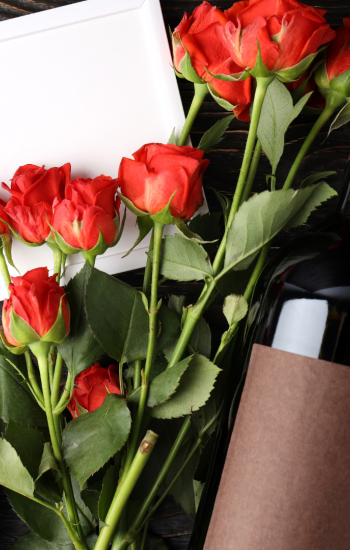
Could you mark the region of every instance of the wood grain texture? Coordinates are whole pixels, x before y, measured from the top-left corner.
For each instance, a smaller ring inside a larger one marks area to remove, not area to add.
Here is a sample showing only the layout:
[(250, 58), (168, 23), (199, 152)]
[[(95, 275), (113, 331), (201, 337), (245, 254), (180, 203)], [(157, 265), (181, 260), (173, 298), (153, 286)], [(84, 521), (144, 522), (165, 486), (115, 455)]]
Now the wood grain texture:
[[(220, 207), (213, 190), (214, 189), (232, 197), (242, 159), (247, 133), (247, 124), (234, 120), (224, 139), (217, 148), (207, 154), (211, 162), (205, 177), (204, 187), (211, 212), (219, 211)], [(336, 187), (343, 170), (350, 148), (350, 130), (349, 125), (334, 132), (326, 139), (328, 127), (319, 135), (302, 165), (299, 177), (301, 181), (308, 175), (315, 171), (336, 170), (338, 174), (328, 181)], [(186, 550), (193, 522), (168, 498), (150, 523), (150, 530), (163, 537), (170, 549)], [(277, 181), (282, 182), (303, 140), (308, 133), (315, 119), (311, 116), (300, 116), (287, 132), (285, 152), (277, 173)], [(75, 3), (78, 0), (53, 0), (49, 1), (23, 0), (0, 1), (0, 21)], [(10, 507), (3, 492), (0, 489), (0, 550), (6, 550), (15, 539), (27, 530), (26, 526), (19, 520)], [(228, 115), (208, 95), (191, 132), (193, 144), (197, 146), (203, 133), (219, 119)], [(195, 7), (201, 4), (201, 0), (192, 1), (182, 0), (160, 0), (166, 27), (173, 28), (178, 25), (185, 11), (192, 12)], [(327, 21), (335, 28), (341, 25), (343, 17), (350, 17), (350, 0), (318, 0), (317, 7), (328, 10)], [(166, 297), (170, 292), (189, 295), (189, 300), (194, 300), (200, 289), (200, 283), (177, 283), (167, 282), (160, 290), (161, 297)], [(266, 189), (265, 177), (270, 171), (269, 162), (263, 156), (256, 182), (255, 190), (260, 191)], [(186, 114), (193, 96), (193, 86), (183, 80), (179, 80), (180, 92)], [(142, 287), (143, 273), (141, 269), (119, 275), (119, 278), (136, 287)], [(330, 201), (327, 206), (313, 216), (313, 221), (326, 215), (332, 205)], [(221, 9), (228, 9), (232, 4), (232, 0), (219, 0), (215, 3)], [(276, 239), (275, 246), (280, 246), (289, 236), (284, 235)], [(306, 0), (305, 3), (316, 5), (310, 0)]]

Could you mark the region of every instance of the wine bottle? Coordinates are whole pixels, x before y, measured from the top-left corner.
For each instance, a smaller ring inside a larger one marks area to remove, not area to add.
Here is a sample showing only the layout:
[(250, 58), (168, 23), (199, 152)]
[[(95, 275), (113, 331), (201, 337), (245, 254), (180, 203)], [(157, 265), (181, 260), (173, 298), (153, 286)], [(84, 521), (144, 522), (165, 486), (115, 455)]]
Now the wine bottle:
[[(246, 342), (240, 351), (240, 359), (229, 375), (223, 411), (217, 431), (214, 448), (190, 543), (189, 550), (215, 549), (213, 544), (205, 544), (208, 529), (223, 469), (251, 355), (253, 344), (259, 344), (284, 353), (296, 355), (350, 366), (350, 194), (349, 190), (350, 172), (350, 160), (348, 160), (342, 181), (337, 207), (329, 217), (318, 225), (292, 240), (278, 252), (266, 267), (255, 289), (252, 304), (260, 304), (255, 320), (251, 324), (251, 318), (240, 330), (237, 340)], [(270, 543), (265, 547), (274, 548)], [(255, 546), (249, 542), (252, 550)]]

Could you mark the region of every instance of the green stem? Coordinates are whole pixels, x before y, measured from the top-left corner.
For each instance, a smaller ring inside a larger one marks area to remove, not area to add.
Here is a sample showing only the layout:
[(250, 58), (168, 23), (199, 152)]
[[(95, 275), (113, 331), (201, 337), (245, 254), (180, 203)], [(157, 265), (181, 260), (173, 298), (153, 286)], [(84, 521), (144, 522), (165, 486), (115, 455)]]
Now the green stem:
[(262, 147), (260, 142), (261, 141), (257, 140), (255, 148), (248, 175), (247, 179), (241, 199), (241, 204), (247, 200), (248, 200), (255, 178), (262, 151)]
[(257, 85), (254, 100), (249, 131), (242, 163), (240, 173), (234, 195), (226, 228), (224, 236), (221, 242), (213, 264), (214, 276), (220, 271), (225, 253), (226, 247), (227, 232), (231, 225), (240, 205), (245, 184), (249, 169), (257, 133), (258, 124), (264, 99), (269, 85), (273, 81), (274, 77), (262, 78), (264, 77), (257, 77), (256, 80)]
[(336, 110), (344, 106), (344, 96), (332, 90), (327, 97), (326, 106), (318, 118), (304, 142), (291, 168), (284, 184), (283, 189), (288, 189), (292, 186), (298, 170), (305, 156), (314, 140), (324, 125), (326, 123)]
[(3, 250), (3, 246), (1, 246), (0, 251), (0, 269), (6, 286), (8, 291), (9, 291), (9, 286), (11, 282), (7, 264), (4, 255)]
[(93, 550), (107, 550), (112, 537), (126, 503), (147, 462), (154, 447), (159, 437), (151, 431), (147, 431), (147, 434), (141, 443), (133, 461), (129, 469), (120, 483), (117, 489), (111, 505), (105, 519), (105, 525), (101, 530), (97, 541)]
[(50, 388), (47, 357), (49, 349), (49, 345), (42, 342), (38, 342), (34, 344), (31, 344), (31, 348), (38, 360), (40, 374), (45, 405), (45, 409), (54, 456), (60, 468), (62, 475), (62, 482), (64, 491), (67, 510), (70, 524), (76, 526), (78, 534), (82, 544), (81, 548), (87, 550), (76, 507), (70, 477), (60, 449), (60, 445), (57, 436), (56, 428), (51, 406)]
[[(147, 537), (148, 531), (149, 522), (147, 522), (144, 527), (140, 550), (145, 550), (146, 546)], [(131, 550), (133, 550), (132, 548)]]
[(54, 416), (55, 415), (60, 414), (66, 408), (68, 403), (70, 399), (70, 390), (71, 382), (72, 378), (70, 373), (68, 371), (68, 374), (65, 386), (60, 399), (53, 411)]
[(130, 440), (130, 445), (127, 458), (125, 463), (124, 474), (128, 471), (135, 454), (137, 446), (141, 424), (143, 419), (147, 400), (152, 361), (153, 357), (154, 347), (158, 330), (157, 325), (158, 300), (157, 296), (158, 290), (158, 284), (162, 238), (164, 225), (155, 221), (154, 230), (154, 241), (152, 275), (151, 295), (149, 307), (149, 334), (147, 354), (145, 365), (145, 369), (142, 375), (141, 394), (136, 416), (131, 433)]
[(187, 140), (193, 124), (206, 95), (208, 94), (208, 89), (207, 84), (201, 84), (195, 83), (194, 86), (195, 93), (188, 113), (186, 119), (182, 132), (178, 141), (178, 145), (182, 146), (186, 144)]
[(94, 267), (96, 259), (96, 256), (89, 253), (89, 251), (86, 251), (82, 250), (81, 253), (86, 262), (90, 267)]
[(44, 402), (44, 398), (40, 387), (37, 381), (33, 364), (29, 350), (24, 353), (27, 368), (28, 378), (30, 384), (34, 392), (37, 399), (42, 407), (43, 408), (45, 408)]
[(70, 536), (74, 546), (76, 550), (87, 550), (87, 546), (78, 538), (75, 531), (73, 530), (71, 525), (67, 520), (62, 512), (63, 511), (57, 511), (57, 512), (64, 524)]
[(51, 400), (52, 408), (53, 410), (56, 406), (58, 402), (59, 396), (59, 392), (61, 379), (63, 366), (63, 359), (61, 355), (57, 352), (56, 362), (55, 367), (52, 387), (51, 396)]
[(50, 385), (50, 390), (52, 390), (54, 373), (55, 357), (55, 353), (56, 349), (55, 345), (51, 345), (50, 348), (48, 358), (49, 379)]
[[(145, 297), (149, 298), (151, 293), (152, 275), (152, 262), (151, 258), (147, 255), (147, 259), (144, 276), (143, 285), (143, 293), (147, 296)], [(149, 253), (153, 251), (154, 243), (154, 230), (153, 228), (150, 242), (149, 249)]]
[(62, 253), (60, 249), (56, 246), (53, 250), (54, 258), (54, 271), (57, 275), (56, 280), (59, 285), (61, 275), (62, 257)]

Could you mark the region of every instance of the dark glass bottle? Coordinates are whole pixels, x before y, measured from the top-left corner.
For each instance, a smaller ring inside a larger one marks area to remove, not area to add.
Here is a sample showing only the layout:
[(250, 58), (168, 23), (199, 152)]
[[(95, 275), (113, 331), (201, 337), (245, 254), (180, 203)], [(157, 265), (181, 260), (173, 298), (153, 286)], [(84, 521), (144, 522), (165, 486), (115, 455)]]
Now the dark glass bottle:
[[(241, 327), (237, 340), (242, 343), (240, 351), (237, 344), (234, 351), (236, 366), (229, 372), (224, 406), (204, 489), (188, 550), (202, 550), (204, 545), (236, 415), (253, 344), (257, 343), (294, 353), (350, 366), (350, 193), (349, 189), (350, 173), (350, 159), (346, 166), (337, 207), (331, 216), (314, 228), (293, 239), (276, 254), (266, 267), (259, 280), (254, 293), (252, 304), (259, 304), (257, 315), (252, 323)], [(237, 362), (237, 351), (240, 358)]]

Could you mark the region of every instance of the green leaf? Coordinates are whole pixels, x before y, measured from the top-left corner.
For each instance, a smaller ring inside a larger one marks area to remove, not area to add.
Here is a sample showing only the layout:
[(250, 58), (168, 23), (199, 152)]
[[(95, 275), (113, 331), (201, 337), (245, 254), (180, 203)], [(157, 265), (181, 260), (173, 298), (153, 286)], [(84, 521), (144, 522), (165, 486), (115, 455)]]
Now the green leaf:
[(200, 318), (196, 325), (191, 337), (188, 345), (190, 353), (198, 353), (210, 359), (211, 349), (211, 334), (209, 326), (206, 322), (202, 316)]
[[(86, 288), (86, 305), (88, 320), (96, 338), (109, 355), (118, 361), (129, 362), (139, 359), (145, 359), (147, 352), (149, 328), (149, 318), (144, 306), (141, 294), (132, 287), (100, 271), (93, 269)], [(180, 320), (177, 314), (162, 305), (157, 316), (159, 325), (157, 332), (159, 334), (155, 346), (155, 353), (159, 353), (176, 335), (180, 328)], [(105, 311), (109, 312), (108, 317)]]
[(186, 297), (182, 296), (170, 295), (169, 299), (168, 304), (169, 309), (176, 312), (179, 316), (182, 316), (186, 301)]
[[(11, 546), (11, 550), (63, 550), (62, 545), (48, 542), (40, 537), (34, 533), (28, 533), (16, 540), (16, 542)], [(70, 544), (64, 546), (64, 550), (74, 550), (74, 545)]]
[(189, 240), (202, 244), (212, 244), (216, 239), (215, 240), (203, 241), (202, 237), (192, 231), (185, 223), (181, 218), (174, 217), (173, 219), (177, 230), (182, 237)]
[(137, 239), (132, 247), (123, 257), (124, 257), (128, 256), (131, 252), (148, 234), (153, 228), (154, 224), (153, 220), (148, 216), (137, 216), (137, 218), (136, 222), (138, 226), (139, 230), (139, 235)]
[(306, 72), (312, 62), (320, 52), (324, 50), (325, 46), (318, 48), (317, 52), (306, 57), (294, 66), (283, 69), (277, 70), (276, 74), (278, 78), (281, 82), (289, 82), (297, 80)]
[(296, 226), (298, 221), (305, 220), (314, 208), (322, 201), (326, 200), (336, 193), (326, 183), (321, 183), (314, 186), (296, 191), (292, 189), (271, 192), (267, 191), (254, 195), (240, 207), (228, 232), (225, 260), (225, 267), (218, 278), (231, 269), (245, 269), (254, 258), (259, 250), (274, 237), (277, 233), (283, 229)]
[(225, 298), (223, 309), (224, 314), (228, 322), (229, 326), (230, 326), (238, 322), (246, 316), (248, 309), (248, 304), (244, 297), (245, 296), (231, 295)]
[(322, 179), (335, 174), (337, 173), (334, 171), (324, 171), (326, 172), (321, 172), (313, 174), (309, 176), (301, 183), (300, 188), (304, 188), (316, 183)]
[(171, 135), (167, 143), (168, 144), (172, 144), (177, 145), (176, 132), (175, 126), (172, 131)]
[(102, 491), (101, 491), (98, 503), (98, 518), (104, 522), (106, 518), (108, 511), (113, 499), (115, 492), (117, 488), (119, 467), (119, 464), (113, 464), (108, 469), (103, 480)]
[(0, 463), (0, 484), (7, 488), (27, 496), (33, 496), (34, 492), (34, 482), (30, 474), (23, 464), (14, 447), (6, 440), (0, 438), (0, 454), (1, 458)]
[[(151, 408), (166, 402), (175, 392), (179, 386), (181, 378), (190, 364), (191, 357), (187, 357), (187, 358), (176, 364), (163, 372), (152, 380), (150, 384), (147, 402), (147, 407)], [(141, 388), (138, 388), (128, 396), (128, 400), (132, 402), (139, 402), (141, 392)]]
[(155, 535), (149, 533), (148, 532), (145, 546), (145, 550), (168, 550), (168, 546), (166, 545), (164, 541)]
[(337, 114), (330, 126), (329, 131), (327, 137), (332, 131), (337, 129), (344, 125), (350, 121), (350, 102), (348, 102)]
[(275, 79), (269, 86), (267, 90), (262, 109), (257, 132), (258, 137), (263, 149), (271, 164), (274, 174), (278, 164), (282, 155), (284, 146), (284, 135), (292, 121), (298, 116), (309, 98), (310, 94), (304, 95), (294, 107), (291, 94), (287, 89), (278, 79)]
[(208, 89), (209, 91), (214, 100), (218, 103), (219, 106), (228, 111), (231, 112), (237, 107), (237, 105), (233, 105), (229, 102), (221, 97), (217, 91), (214, 88), (210, 82), (207, 83)]
[(94, 517), (91, 511), (82, 498), (81, 493), (82, 492), (76, 479), (71, 478), (74, 497), (77, 507), (80, 523), (84, 533), (87, 533), (91, 531), (91, 525), (97, 525), (97, 521)]
[(61, 475), (60, 471), (54, 456), (51, 443), (45, 443), (41, 459), (37, 476), (37, 480), (39, 478), (48, 471), (52, 470), (56, 472)]
[(222, 208), (223, 213), (225, 221), (225, 225), (226, 227), (229, 215), (229, 214), (231, 207), (232, 201), (227, 197), (213, 189), (214, 192)]
[(13, 262), (12, 255), (12, 238), (10, 233), (4, 233), (1, 235), (1, 239), (3, 244), (3, 249), (4, 249), (7, 261), (11, 266), (15, 268), (18, 273), (19, 273), (17, 268), (16, 267)]
[(58, 346), (58, 351), (62, 356), (74, 380), (76, 376), (87, 368), (94, 364), (104, 353), (101, 347), (89, 326), (84, 306), (84, 300), (86, 284), (91, 272), (91, 267), (86, 264), (81, 270), (68, 284), (66, 288), (66, 294), (70, 307), (71, 313), (70, 332), (69, 337), (66, 342)]
[(156, 406), (148, 410), (153, 417), (166, 419), (175, 418), (190, 414), (204, 405), (209, 398), (211, 391), (213, 390), (214, 384), (220, 370), (204, 356), (196, 354), (192, 358), (190, 364), (181, 378), (179, 387), (171, 398), (163, 404)]
[(201, 482), (194, 479), (193, 482), (195, 499), (195, 503), (196, 513), (198, 509), (198, 508), (201, 498), (202, 493), (204, 488), (204, 483), (201, 483)]
[(197, 243), (190, 241), (179, 236), (166, 236), (162, 247), (161, 262), (160, 270), (163, 276), (173, 280), (182, 281), (200, 280), (206, 277), (212, 277), (213, 273), (209, 257), (203, 247)]
[(85, 504), (96, 518), (98, 518), (98, 504), (102, 487), (101, 482), (96, 484), (88, 487), (81, 492), (81, 497)]
[(27, 423), (42, 428), (46, 427), (46, 418), (45, 414), (36, 402), (24, 379), (25, 365), (24, 357), (11, 354), (0, 341), (0, 385), (1, 389), (0, 396), (0, 416), (3, 422), (7, 423), (10, 417), (17, 422), (21, 422), (25, 418)]
[(222, 141), (224, 134), (228, 128), (231, 122), (235, 117), (235, 115), (229, 115), (218, 121), (204, 134), (198, 146), (198, 149), (205, 151), (209, 150)]
[(216, 249), (218, 245), (210, 243), (210, 241), (216, 241), (220, 238), (221, 234), (221, 223), (222, 215), (218, 212), (214, 213), (209, 213), (202, 215), (197, 215), (191, 219), (188, 225), (189, 229), (194, 232), (200, 235), (202, 239), (208, 243), (203, 245), (206, 251), (210, 253)]
[(62, 449), (71, 473), (78, 481), (81, 486), (94, 473), (98, 470), (123, 447), (129, 435), (131, 424), (131, 416), (124, 399), (115, 394), (109, 394), (105, 399), (101, 407), (92, 412), (75, 419), (68, 424), (63, 433)]
[(28, 471), (30, 475), (34, 480), (37, 477), (44, 446), (44, 437), (40, 431), (30, 426), (25, 426), (15, 421), (10, 418), (5, 432), (4, 437), (16, 451), (23, 465)]

